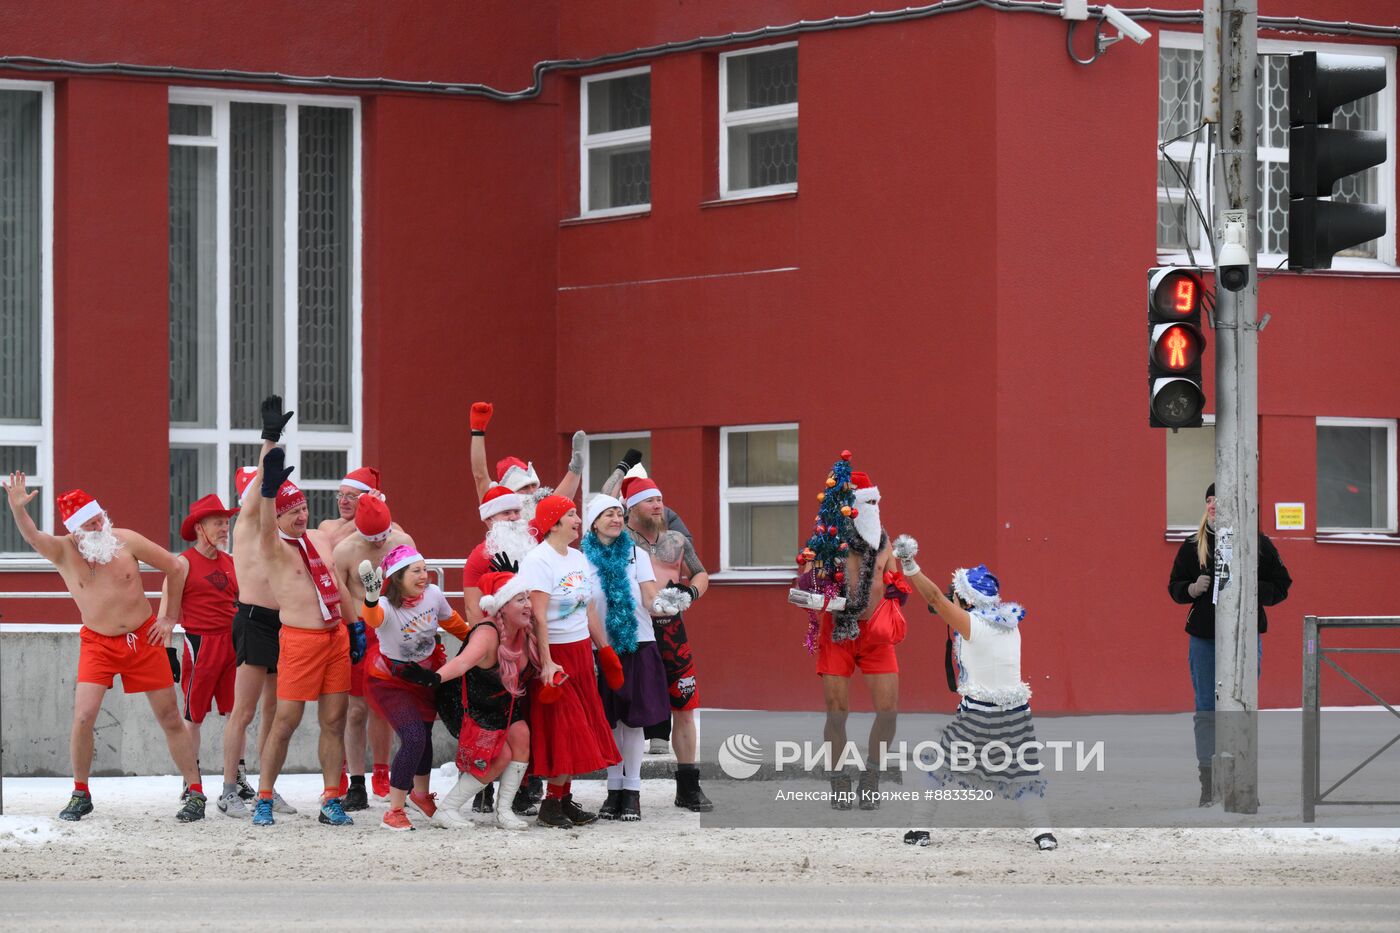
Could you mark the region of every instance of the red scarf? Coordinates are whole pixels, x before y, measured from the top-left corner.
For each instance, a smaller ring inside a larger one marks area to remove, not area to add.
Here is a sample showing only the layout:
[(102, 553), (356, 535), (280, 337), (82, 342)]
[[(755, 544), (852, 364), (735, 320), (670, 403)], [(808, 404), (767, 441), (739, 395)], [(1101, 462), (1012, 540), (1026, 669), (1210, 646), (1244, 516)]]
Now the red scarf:
[(316, 588), (323, 618), (328, 624), (340, 623), (341, 619), (339, 608), (340, 594), (333, 578), (324, 562), (307, 537), (295, 538), (282, 534), (283, 539), (297, 550)]

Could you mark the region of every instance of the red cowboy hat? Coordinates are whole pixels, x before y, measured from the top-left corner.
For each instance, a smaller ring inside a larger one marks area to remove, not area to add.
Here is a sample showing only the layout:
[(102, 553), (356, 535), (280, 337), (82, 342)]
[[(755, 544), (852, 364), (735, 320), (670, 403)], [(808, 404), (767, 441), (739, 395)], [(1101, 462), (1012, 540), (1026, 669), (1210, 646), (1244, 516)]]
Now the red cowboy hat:
[(215, 494), (209, 494), (199, 499), (191, 505), (187, 516), (183, 519), (180, 531), (182, 539), (189, 541), (195, 541), (195, 524), (206, 517), (221, 516), (230, 517), (239, 513), (240, 509), (225, 509), (221, 499)]

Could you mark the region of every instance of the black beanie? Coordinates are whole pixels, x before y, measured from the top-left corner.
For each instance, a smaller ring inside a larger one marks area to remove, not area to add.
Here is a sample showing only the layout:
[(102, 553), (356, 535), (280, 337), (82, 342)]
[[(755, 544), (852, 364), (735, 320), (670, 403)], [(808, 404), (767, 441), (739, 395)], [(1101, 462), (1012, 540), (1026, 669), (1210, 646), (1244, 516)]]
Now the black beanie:
[(1215, 497), (1215, 484), (1212, 482), (1206, 491), (1205, 498), (1208, 499)]

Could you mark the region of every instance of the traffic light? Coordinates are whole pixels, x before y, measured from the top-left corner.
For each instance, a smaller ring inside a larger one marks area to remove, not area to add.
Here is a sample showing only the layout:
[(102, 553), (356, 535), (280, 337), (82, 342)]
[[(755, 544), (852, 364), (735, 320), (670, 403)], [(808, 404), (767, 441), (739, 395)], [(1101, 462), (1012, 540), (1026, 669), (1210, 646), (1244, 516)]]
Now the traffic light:
[(1335, 182), (1386, 161), (1386, 137), (1384, 132), (1334, 129), (1329, 126), (1337, 108), (1383, 90), (1387, 82), (1385, 61), (1379, 57), (1302, 52), (1289, 55), (1289, 269), (1329, 269), (1335, 252), (1384, 236), (1387, 223), (1383, 206), (1330, 200)]
[(1149, 300), (1148, 317), (1149, 349), (1148, 372), (1150, 396), (1149, 423), (1151, 427), (1179, 428), (1201, 426), (1205, 401), (1202, 378), (1202, 357), (1206, 340), (1200, 326), (1203, 291), (1202, 281), (1194, 272), (1179, 268), (1154, 268), (1149, 270)]

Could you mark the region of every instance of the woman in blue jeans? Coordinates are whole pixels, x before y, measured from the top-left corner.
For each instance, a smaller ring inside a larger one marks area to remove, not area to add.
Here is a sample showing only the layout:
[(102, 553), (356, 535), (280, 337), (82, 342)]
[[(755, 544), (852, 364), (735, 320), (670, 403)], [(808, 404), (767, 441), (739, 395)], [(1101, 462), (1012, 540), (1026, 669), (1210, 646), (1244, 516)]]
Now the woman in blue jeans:
[[(1199, 806), (1209, 806), (1213, 801), (1213, 781), (1211, 763), (1215, 745), (1215, 606), (1214, 602), (1215, 488), (1211, 483), (1206, 492), (1206, 507), (1196, 534), (1183, 542), (1176, 557), (1169, 582), (1169, 592), (1174, 602), (1191, 605), (1185, 628), (1189, 638), (1189, 665), (1195, 696), (1194, 734), (1201, 790)], [(1287, 596), (1292, 580), (1272, 542), (1261, 531), (1259, 535), (1258, 576), (1258, 631), (1261, 635), (1268, 629), (1264, 607), (1282, 602)]]

